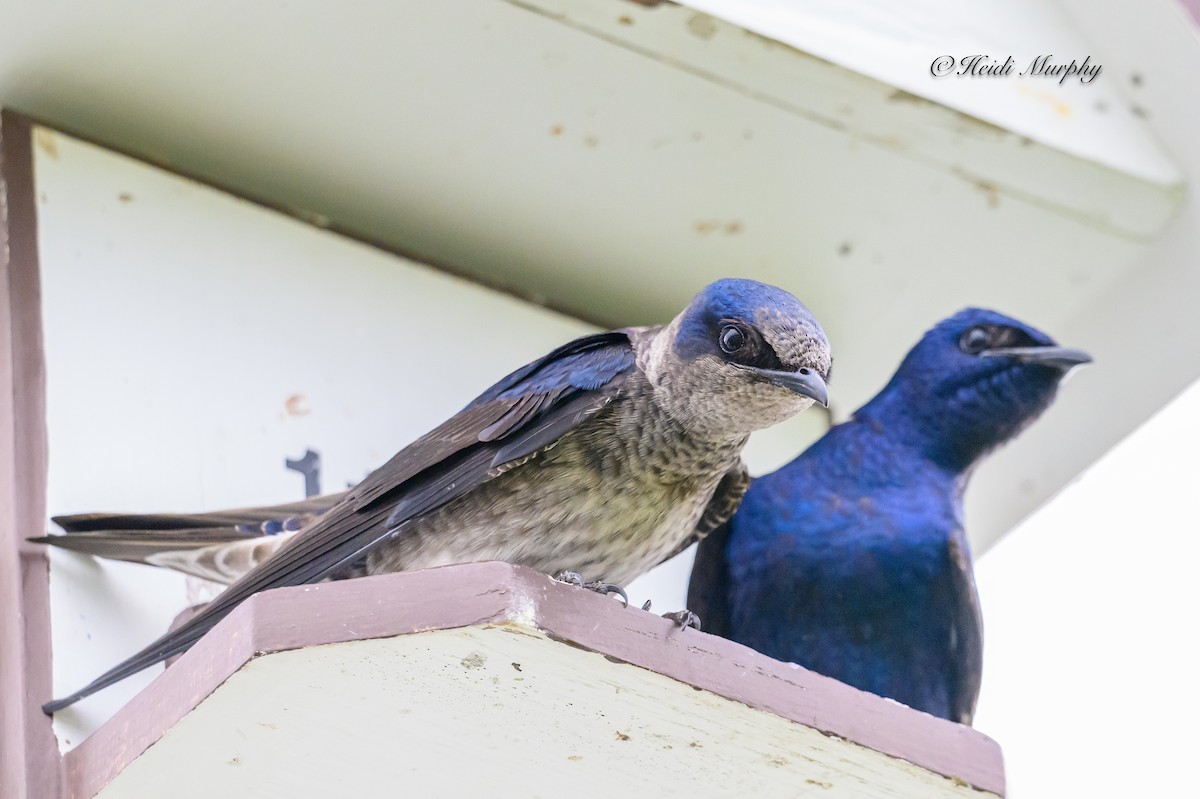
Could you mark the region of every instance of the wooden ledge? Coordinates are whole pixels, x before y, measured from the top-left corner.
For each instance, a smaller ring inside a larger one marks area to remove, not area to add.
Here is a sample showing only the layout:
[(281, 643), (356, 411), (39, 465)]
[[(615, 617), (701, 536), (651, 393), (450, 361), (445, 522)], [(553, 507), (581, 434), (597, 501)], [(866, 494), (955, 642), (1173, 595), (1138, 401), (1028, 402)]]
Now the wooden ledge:
[(588, 793), (637, 781), (657, 795), (818, 795), (835, 797), (1004, 795), (1000, 748), (985, 736), (704, 633), (681, 629), (657, 615), (552, 580), (530, 569), (489, 562), (263, 592), (241, 606), (65, 759), (66, 796), (77, 797), (268, 795), (294, 796), (373, 795), (386, 788), (425, 795), (557, 795), (573, 784), (589, 786)]

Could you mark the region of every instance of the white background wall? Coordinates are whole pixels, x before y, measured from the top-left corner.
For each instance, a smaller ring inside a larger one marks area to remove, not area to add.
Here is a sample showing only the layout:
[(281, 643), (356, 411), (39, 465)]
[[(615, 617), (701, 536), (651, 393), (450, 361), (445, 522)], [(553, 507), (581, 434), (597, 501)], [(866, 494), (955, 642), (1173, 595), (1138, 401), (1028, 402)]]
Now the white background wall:
[(1196, 680), (1200, 641), (1200, 598), (1195, 577), (1200, 561), (1200, 523), (1195, 509), (1200, 467), (1194, 448), (1200, 440), (1200, 387), (1198, 383), (1109, 453), (1087, 473), (988, 552), (976, 566), (985, 619), (985, 672), (977, 726), (1004, 746), (1010, 797), (1178, 797), (1195, 795), (1194, 769), (1200, 701)]

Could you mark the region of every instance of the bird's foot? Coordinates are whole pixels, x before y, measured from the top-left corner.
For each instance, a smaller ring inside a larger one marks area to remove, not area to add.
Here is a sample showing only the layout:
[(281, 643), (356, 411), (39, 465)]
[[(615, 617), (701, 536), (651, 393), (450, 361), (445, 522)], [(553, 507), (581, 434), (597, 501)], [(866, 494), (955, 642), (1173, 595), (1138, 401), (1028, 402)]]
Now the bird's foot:
[(685, 629), (689, 627), (699, 630), (701, 629), (701, 621), (699, 616), (687, 609), (663, 614), (662, 617), (675, 622), (681, 629)]
[(629, 602), (627, 594), (621, 586), (602, 581), (587, 582), (578, 572), (568, 571), (561, 571), (553, 578), (557, 581), (562, 582), (606, 595), (617, 595), (627, 608)]
[(586, 581), (578, 572), (568, 571), (561, 571), (554, 576), (554, 580), (579, 587), (583, 587)]
[[(699, 616), (689, 610), (685, 609), (679, 611), (663, 614), (662, 617), (675, 622), (682, 629), (689, 627), (699, 630), (701, 629), (701, 621)], [(651, 600), (647, 599), (640, 608), (644, 611), (651, 611)]]

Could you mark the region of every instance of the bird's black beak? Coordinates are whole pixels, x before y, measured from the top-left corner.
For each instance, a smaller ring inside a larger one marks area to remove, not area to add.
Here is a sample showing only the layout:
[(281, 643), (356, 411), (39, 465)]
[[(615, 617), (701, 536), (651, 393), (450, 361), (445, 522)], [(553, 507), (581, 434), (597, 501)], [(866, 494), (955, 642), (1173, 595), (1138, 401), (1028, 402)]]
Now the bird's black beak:
[(774, 385), (787, 389), (802, 396), (810, 398), (824, 407), (828, 407), (828, 395), (826, 382), (815, 370), (803, 367), (794, 372), (782, 370), (773, 370), (750, 367), (743, 367), (756, 374)]
[(1005, 357), (1010, 357), (1022, 362), (1039, 364), (1060, 369), (1065, 372), (1077, 366), (1093, 362), (1092, 356), (1081, 350), (1054, 346), (1034, 346), (987, 349), (981, 352), (980, 356)]

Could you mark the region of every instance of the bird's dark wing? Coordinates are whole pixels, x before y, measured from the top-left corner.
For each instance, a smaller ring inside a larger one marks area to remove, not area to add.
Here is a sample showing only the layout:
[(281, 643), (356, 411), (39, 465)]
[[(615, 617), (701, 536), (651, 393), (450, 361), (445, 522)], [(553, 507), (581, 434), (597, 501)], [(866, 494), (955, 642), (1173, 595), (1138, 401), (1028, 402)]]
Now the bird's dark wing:
[(196, 514), (134, 514), (98, 513), (53, 517), (53, 521), (69, 534), (33, 538), (29, 540), (100, 557), (144, 563), (147, 558), (166, 551), (190, 550), (299, 530), (343, 500), (346, 492), (313, 497), (299, 502), (263, 507), (243, 508)]
[(751, 480), (744, 463), (740, 462), (728, 472), (719, 484), (697, 527), (698, 545), (688, 587), (687, 608), (699, 617), (704, 631), (725, 637), (730, 635), (728, 596), (727, 546), (730, 532), (728, 521), (733, 515), (750, 485)]
[(751, 478), (744, 462), (740, 460), (723, 476), (697, 524), (695, 539), (702, 541), (715, 532), (733, 516), (751, 484)]
[(403, 525), (457, 498), (558, 439), (584, 419), (595, 414), (617, 396), (636, 363), (629, 331), (613, 331), (579, 338), (507, 376), (450, 419), (396, 454), (273, 556), (232, 585), (200, 613), (72, 695), (43, 706), (51, 713), (168, 657), (184, 651), (247, 597), (266, 589), (315, 582), (355, 562), (384, 538), (403, 533)]
[(951, 567), (949, 574), (950, 599), (956, 608), (947, 656), (950, 666), (950, 673), (955, 675), (950, 696), (950, 711), (952, 719), (969, 726), (972, 722), (981, 685), (982, 667), (982, 617), (970, 555), (957, 535), (951, 540), (949, 548)]

